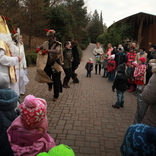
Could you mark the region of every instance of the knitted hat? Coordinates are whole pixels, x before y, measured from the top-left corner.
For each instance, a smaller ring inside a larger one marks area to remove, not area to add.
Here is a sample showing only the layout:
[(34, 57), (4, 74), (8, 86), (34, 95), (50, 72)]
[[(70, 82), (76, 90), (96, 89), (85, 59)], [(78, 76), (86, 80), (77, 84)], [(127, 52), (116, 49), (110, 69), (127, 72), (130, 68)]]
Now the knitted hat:
[(121, 73), (125, 73), (125, 63), (121, 64), (120, 64), (117, 69), (118, 72)]
[(122, 145), (120, 149), (122, 155), (125, 156), (131, 156), (129, 155), (138, 156), (142, 156), (144, 155), (149, 156), (156, 155), (156, 129), (155, 127), (151, 127), (143, 124), (135, 124), (133, 125), (132, 125), (128, 128), (123, 141)]
[(48, 152), (49, 153), (44, 152), (37, 155), (38, 156), (75, 156), (74, 152), (69, 146), (62, 144), (59, 145), (54, 147)]
[(41, 124), (43, 120), (46, 116), (46, 101), (43, 99), (37, 98), (32, 95), (29, 95), (25, 97), (24, 102), (19, 105), (20, 115), (23, 126), (28, 129), (32, 129)]
[(146, 62), (146, 58), (144, 57), (140, 57), (139, 60), (144, 63)]
[(43, 30), (47, 31), (46, 36), (52, 35), (53, 37), (55, 33), (55, 30), (52, 29), (52, 30), (45, 29)]
[(0, 73), (0, 89), (4, 89), (9, 87), (9, 81), (10, 83), (9, 76), (8, 75), (4, 73)]

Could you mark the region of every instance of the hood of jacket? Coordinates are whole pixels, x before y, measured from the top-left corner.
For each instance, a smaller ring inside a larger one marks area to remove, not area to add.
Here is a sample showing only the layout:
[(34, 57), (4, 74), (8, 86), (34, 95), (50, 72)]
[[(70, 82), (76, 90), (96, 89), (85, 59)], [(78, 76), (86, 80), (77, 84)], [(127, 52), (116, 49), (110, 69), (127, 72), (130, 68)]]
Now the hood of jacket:
[(17, 107), (17, 101), (19, 100), (19, 96), (12, 90), (8, 88), (6, 89), (0, 89), (0, 110), (8, 111), (13, 109)]

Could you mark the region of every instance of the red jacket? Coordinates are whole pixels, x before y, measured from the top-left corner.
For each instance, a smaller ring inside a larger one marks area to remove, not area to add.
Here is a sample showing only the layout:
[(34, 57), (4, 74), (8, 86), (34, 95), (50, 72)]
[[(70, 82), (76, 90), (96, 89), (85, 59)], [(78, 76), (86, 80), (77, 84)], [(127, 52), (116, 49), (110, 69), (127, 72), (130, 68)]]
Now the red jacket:
[(116, 62), (113, 60), (108, 60), (106, 67), (108, 72), (114, 72), (116, 68)]

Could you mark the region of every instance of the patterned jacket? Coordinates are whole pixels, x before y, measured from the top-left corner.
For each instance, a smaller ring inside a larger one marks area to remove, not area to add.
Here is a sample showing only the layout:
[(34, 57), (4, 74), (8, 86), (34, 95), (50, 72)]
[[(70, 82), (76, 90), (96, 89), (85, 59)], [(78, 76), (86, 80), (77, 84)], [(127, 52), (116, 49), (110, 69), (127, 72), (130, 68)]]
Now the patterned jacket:
[(113, 60), (108, 60), (106, 67), (108, 72), (115, 72), (116, 66), (116, 62)]
[(134, 53), (128, 52), (127, 55), (127, 66), (129, 66), (134, 60), (135, 62), (136, 57), (136, 53)]
[(135, 79), (140, 81), (144, 81), (144, 75), (146, 71), (146, 64), (139, 64), (136, 68), (135, 66), (134, 75)]

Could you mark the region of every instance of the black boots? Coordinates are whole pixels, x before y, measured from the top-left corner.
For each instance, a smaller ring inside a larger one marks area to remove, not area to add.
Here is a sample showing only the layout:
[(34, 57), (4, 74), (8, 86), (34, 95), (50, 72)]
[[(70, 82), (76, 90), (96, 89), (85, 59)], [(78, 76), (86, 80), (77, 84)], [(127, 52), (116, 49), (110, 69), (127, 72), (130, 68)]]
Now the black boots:
[(63, 88), (70, 88), (68, 85), (68, 83), (70, 79), (64, 78), (63, 84)]

